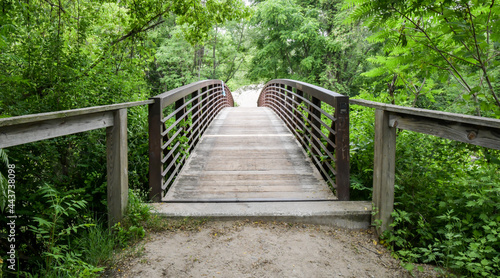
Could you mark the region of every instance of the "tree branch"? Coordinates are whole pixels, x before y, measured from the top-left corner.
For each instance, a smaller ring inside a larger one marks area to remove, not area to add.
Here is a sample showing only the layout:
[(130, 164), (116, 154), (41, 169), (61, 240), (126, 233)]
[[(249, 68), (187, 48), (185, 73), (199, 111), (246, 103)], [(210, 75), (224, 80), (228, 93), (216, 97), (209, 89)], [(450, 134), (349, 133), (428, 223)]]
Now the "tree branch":
[(119, 38), (111, 42), (105, 50), (103, 51), (102, 56), (86, 69), (81, 76), (88, 76), (88, 72), (94, 68), (99, 64), (105, 59), (104, 54), (109, 51), (112, 47), (130, 37), (132, 37), (140, 33), (142, 33), (154, 28), (161, 24), (165, 22), (163, 19), (154, 24), (150, 26), (147, 26), (156, 19), (160, 17), (167, 12), (168, 12), (169, 8), (168, 9), (156, 15), (150, 20), (146, 23), (140, 28), (136, 29), (138, 28), (133, 29), (126, 34)]
[(483, 73), (487, 83), (490, 91), (492, 95), (495, 100), (497, 106), (500, 107), (500, 101), (498, 97), (495, 92), (488, 75), (485, 64), (482, 62), (481, 55), (482, 52), (479, 46), (477, 39), (474, 22), (473, 21), (472, 14), (470, 8), (468, 4), (466, 4), (469, 15), (471, 27), (473, 32), (473, 36), (475, 44), (476, 51), (478, 56), (478, 61), (480, 62)]
[(392, 8), (398, 13), (409, 21), (419, 30), (426, 36), (427, 40), (431, 43), (433, 47), (432, 48), (439, 53), (442, 58), (448, 63), (454, 73), (454, 75), (457, 75), (462, 81), (465, 86), (466, 90), (470, 93), (471, 92), (471, 88), (470, 87), (455, 67), (438, 49), (425, 30), (423, 29), (410, 18), (397, 9), (392, 4)]
[(486, 30), (487, 40), (487, 44), (491, 43), (490, 42), (490, 29), (489, 24), (492, 12), (493, 7), (495, 2), (495, 0), (492, 0), (492, 2), (490, 6), (490, 10), (488, 16), (488, 18), (486, 24)]
[(47, 0), (43, 0), (51, 6), (58, 9), (64, 13), (66, 13), (66, 11), (59, 5), (54, 4), (51, 2)]

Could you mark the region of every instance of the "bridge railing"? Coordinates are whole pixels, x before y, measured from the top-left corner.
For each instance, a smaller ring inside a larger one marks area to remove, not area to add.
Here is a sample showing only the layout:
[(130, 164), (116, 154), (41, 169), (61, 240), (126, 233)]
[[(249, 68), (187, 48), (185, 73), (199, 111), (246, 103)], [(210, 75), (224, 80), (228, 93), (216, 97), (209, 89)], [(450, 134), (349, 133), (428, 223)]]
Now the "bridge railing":
[(153, 102), (149, 106), (149, 165), (150, 199), (154, 201), (160, 201), (164, 194), (173, 183), (192, 150), (197, 144), (200, 138), (219, 111), (225, 107), (232, 107), (234, 104), (230, 89), (220, 80), (204, 80), (180, 87), (151, 98)]
[(376, 213), (373, 217), (373, 222), (377, 224), (377, 233), (381, 234), (390, 227), (392, 221), (391, 214), (394, 208), (395, 163), (396, 159), (396, 128), (437, 136), (448, 139), (472, 144), (489, 148), (500, 150), (500, 120), (474, 116), (392, 105), (359, 99), (350, 99), (351, 104), (375, 108), (374, 166), (373, 183), (373, 202)]
[(0, 149), (48, 139), (97, 129), (106, 128), (107, 176), (108, 223), (111, 226), (122, 219), (127, 205), (128, 195), (127, 120), (127, 108), (149, 104), (153, 101), (143, 101), (69, 110), (13, 117), (0, 119)]
[[(268, 82), (263, 89), (258, 100), (258, 106), (269, 107), (282, 119), (303, 147), (311, 156), (313, 163), (330, 186), (336, 191), (336, 195), (339, 200), (349, 200), (349, 98), (326, 89), (310, 84), (298, 81), (285, 79), (276, 79)], [(327, 106), (322, 106), (323, 102)]]

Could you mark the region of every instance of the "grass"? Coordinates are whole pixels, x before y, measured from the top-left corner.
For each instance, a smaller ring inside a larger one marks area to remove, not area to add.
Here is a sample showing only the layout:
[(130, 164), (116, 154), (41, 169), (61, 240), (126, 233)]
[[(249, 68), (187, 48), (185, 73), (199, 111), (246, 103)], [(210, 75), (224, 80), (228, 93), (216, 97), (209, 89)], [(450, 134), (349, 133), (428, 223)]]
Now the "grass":
[(95, 226), (92, 226), (87, 229), (83, 235), (78, 247), (82, 252), (84, 258), (87, 263), (97, 266), (103, 266), (108, 265), (113, 263), (113, 259), (115, 252), (115, 248), (117, 243), (112, 232), (102, 223), (98, 222)]

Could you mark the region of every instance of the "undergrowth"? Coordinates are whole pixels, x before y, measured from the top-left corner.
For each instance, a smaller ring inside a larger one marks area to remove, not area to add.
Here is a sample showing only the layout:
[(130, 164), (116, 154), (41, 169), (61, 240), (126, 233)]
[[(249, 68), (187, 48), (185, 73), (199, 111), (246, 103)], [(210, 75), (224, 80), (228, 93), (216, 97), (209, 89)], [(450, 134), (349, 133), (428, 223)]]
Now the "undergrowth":
[[(493, 150), (408, 131), (397, 131), (396, 160), (395, 207), (393, 215), (394, 221), (391, 226), (392, 230), (385, 232), (381, 240), (393, 253), (395, 257), (402, 260), (410, 270), (413, 263), (422, 263), (433, 264), (443, 267), (460, 276), (473, 277), (500, 277), (500, 151)], [(371, 200), (373, 168), (373, 142), (374, 134), (372, 109), (355, 106), (351, 110), (351, 184), (352, 196), (356, 199)]]

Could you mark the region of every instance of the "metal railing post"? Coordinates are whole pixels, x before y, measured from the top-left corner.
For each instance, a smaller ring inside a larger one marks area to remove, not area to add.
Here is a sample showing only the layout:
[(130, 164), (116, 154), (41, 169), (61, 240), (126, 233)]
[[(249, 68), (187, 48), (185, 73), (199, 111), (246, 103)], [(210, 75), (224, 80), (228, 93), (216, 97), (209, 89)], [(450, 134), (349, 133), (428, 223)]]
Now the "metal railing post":
[(350, 149), (349, 126), (349, 98), (345, 96), (340, 97), (336, 97), (334, 106), (335, 112), (334, 116), (336, 120), (335, 125), (335, 154), (336, 162), (335, 160), (337, 175), (336, 174), (337, 193), (338, 200), (347, 201), (350, 199), (350, 165), (349, 167), (350, 159)]
[[(337, 194), (338, 200), (349, 200), (350, 196), (349, 157), (349, 101), (348, 97), (314, 85), (294, 80), (284, 79), (276, 79), (267, 83), (259, 97), (259, 105), (269, 107), (281, 118), (294, 134), (303, 148), (310, 156), (312, 162), (325, 180)], [(335, 111), (333, 115), (323, 108), (323, 104), (331, 108)], [(302, 104), (306, 105), (303, 109), (299, 108)]]
[[(312, 148), (313, 153), (311, 154), (320, 157), (321, 155), (320, 151), (321, 149), (320, 144), (317, 140), (313, 140), (316, 138), (320, 138), (320, 133), (317, 129), (321, 129), (321, 125), (319, 120), (317, 119), (321, 119), (321, 115), (320, 111), (315, 108), (311, 105), (309, 107), (310, 112), (309, 113), (309, 119), (311, 122), (311, 133), (313, 145), (317, 148)], [(318, 107), (321, 108), (321, 101), (317, 98), (313, 96), (311, 96), (312, 104), (313, 104)], [(312, 116), (314, 115), (315, 117)]]
[(162, 142), (163, 142), (161, 134), (163, 125), (161, 120), (162, 118), (162, 102), (161, 98), (149, 98), (155, 101), (153, 104), (149, 104), (148, 125), (149, 123), (149, 180), (150, 188), (149, 197), (152, 201), (157, 202), (161, 201), (163, 179), (162, 174), (163, 169), (162, 156)]

